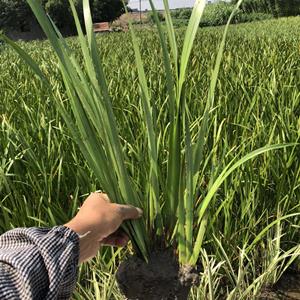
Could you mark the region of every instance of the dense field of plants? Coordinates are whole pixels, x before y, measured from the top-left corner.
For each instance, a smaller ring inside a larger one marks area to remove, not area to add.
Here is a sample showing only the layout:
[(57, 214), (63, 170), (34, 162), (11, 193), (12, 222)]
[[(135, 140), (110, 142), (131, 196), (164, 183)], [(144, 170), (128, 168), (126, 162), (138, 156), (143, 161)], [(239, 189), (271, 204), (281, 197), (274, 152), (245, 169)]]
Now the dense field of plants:
[[(206, 6), (203, 17), (202, 18), (200, 24), (201, 27), (212, 26), (216, 26), (225, 25), (229, 17), (235, 6), (235, 4), (222, 2), (217, 3)], [(275, 18), (271, 13), (264, 11), (244, 11), (240, 8), (232, 20), (232, 24), (244, 23), (265, 20)], [(192, 11), (190, 8), (184, 8), (180, 9), (176, 9), (171, 12), (172, 16), (175, 20), (175, 25), (186, 25), (191, 15)]]
[[(0, 159), (0, 233), (17, 226), (52, 226), (64, 223), (73, 216), (86, 194), (102, 187), (85, 162), (55, 106), (53, 98), (67, 99), (54, 54), (47, 42), (19, 43), (38, 63), (51, 82), (52, 92), (41, 83), (13, 51), (5, 45), (0, 46)], [(299, 270), (300, 240), (300, 204), (300, 149), (294, 146), (264, 154), (245, 164), (226, 179), (213, 199), (206, 215), (207, 227), (199, 268), (202, 275), (199, 287), (191, 292), (191, 299), (253, 299), (260, 294), (261, 289), (276, 283), (287, 269)], [(210, 185), (210, 178), (236, 156), (240, 157), (267, 144), (294, 143), (300, 140), (300, 18), (296, 17), (249, 24), (232, 26), (227, 40), (216, 91), (214, 107), (211, 111), (204, 158), (202, 166), (203, 174), (200, 190), (204, 196)], [(146, 138), (133, 50), (128, 32), (98, 36), (97, 42), (102, 55), (123, 148), (131, 175), (136, 179), (136, 184), (145, 185), (143, 176), (147, 171), (146, 152), (148, 142)], [(186, 94), (192, 129), (197, 132), (198, 117), (203, 115), (209, 88), (210, 77), (224, 28), (209, 28), (199, 30), (188, 71)], [(124, 256), (132, 251), (130, 247), (126, 251), (104, 248), (95, 261), (80, 267), (79, 282), (74, 299), (122, 299), (115, 282), (114, 276), (117, 266)], [(154, 113), (158, 116), (155, 126), (164, 132), (163, 108), (166, 104), (166, 84), (158, 36), (151, 30), (145, 30), (138, 33), (151, 99), (157, 109)], [(68, 42), (75, 51), (79, 46), (76, 39), (69, 39)], [(177, 30), (178, 43), (182, 44), (182, 30)], [(160, 164), (166, 163), (162, 154)]]

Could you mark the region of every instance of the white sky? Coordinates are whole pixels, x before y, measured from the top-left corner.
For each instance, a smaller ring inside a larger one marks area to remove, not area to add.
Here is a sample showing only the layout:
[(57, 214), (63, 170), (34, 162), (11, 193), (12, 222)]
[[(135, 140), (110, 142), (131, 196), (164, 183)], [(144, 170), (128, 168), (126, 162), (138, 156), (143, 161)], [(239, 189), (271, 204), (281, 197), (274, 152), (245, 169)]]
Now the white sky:
[[(175, 8), (184, 7), (192, 7), (195, 1), (196, 0), (169, 0), (169, 4), (171, 9)], [(139, 8), (139, 0), (129, 0), (129, 6), (132, 8)], [(162, 9), (163, 7), (163, 0), (153, 0), (154, 4), (157, 9)], [(142, 4), (142, 10), (148, 9), (149, 10), (150, 9), (149, 0), (141, 0)]]

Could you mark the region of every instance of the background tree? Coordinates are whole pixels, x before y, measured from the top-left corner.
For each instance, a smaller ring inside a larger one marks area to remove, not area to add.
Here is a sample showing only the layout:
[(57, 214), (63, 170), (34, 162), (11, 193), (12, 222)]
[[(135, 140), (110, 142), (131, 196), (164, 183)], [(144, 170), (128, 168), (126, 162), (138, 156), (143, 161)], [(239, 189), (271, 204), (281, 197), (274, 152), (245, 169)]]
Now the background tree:
[[(69, 1), (63, 0), (46, 0), (45, 3), (45, 8), (46, 12), (50, 15), (56, 25), (61, 29), (67, 29), (68, 33), (75, 32), (75, 26), (71, 10), (69, 3)], [(74, 3), (78, 13), (81, 20), (83, 19), (82, 8), (82, 1), (76, 0)]]
[[(288, 16), (292, 16), (299, 15), (300, 13), (300, 0), (244, 0), (241, 6), (241, 9), (245, 12), (253, 12), (272, 13), (275, 17)], [(237, 0), (232, 0), (232, 3), (236, 3), (239, 1)]]
[[(115, 20), (125, 12), (124, 7), (124, 6), (121, 0), (93, 0), (92, 7), (92, 15), (94, 22), (101, 22), (103, 21), (110, 22)], [(126, 6), (129, 2), (126, 0), (125, 2)]]
[(26, 1), (27, 0), (0, 0), (0, 28), (5, 28), (9, 27), (13, 28), (17, 30), (24, 31), (28, 30), (30, 17), (31, 18), (33, 18), (33, 15)]
[[(30, 30), (30, 24), (35, 19), (28, 5), (26, 0), (0, 0), (0, 28), (11, 28), (18, 31), (26, 31)], [(59, 28), (69, 33), (74, 32), (75, 28), (73, 19), (68, 0), (41, 0), (44, 7)], [(122, 0), (90, 0), (91, 4), (93, 20), (97, 22), (105, 21), (110, 22), (116, 19), (125, 12)], [(74, 0), (80, 19), (83, 20), (82, 8), (82, 0)], [(129, 1), (125, 1), (126, 5)]]

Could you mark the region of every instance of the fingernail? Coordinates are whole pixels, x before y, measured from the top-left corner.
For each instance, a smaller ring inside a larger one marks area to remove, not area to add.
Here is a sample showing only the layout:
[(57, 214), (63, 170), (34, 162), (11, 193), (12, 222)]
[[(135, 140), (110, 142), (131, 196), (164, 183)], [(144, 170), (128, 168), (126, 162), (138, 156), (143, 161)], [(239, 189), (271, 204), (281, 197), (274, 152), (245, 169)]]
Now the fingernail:
[(143, 216), (143, 210), (139, 208), (137, 208), (139, 215), (139, 217)]

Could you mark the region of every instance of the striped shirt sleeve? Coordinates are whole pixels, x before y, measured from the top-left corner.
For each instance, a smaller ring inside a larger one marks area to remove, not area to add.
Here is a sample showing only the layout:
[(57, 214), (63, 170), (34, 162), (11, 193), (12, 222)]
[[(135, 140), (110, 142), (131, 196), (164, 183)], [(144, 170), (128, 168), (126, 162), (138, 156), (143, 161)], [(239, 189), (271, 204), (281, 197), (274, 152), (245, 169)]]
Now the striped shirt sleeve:
[(18, 299), (27, 300), (37, 300), (42, 299), (50, 300), (60, 299), (58, 300), (70, 299), (76, 284), (77, 274), (77, 267), (79, 259), (79, 238), (77, 234), (67, 227), (62, 226), (58, 226), (53, 228), (18, 228), (7, 232), (0, 236), (0, 300), (13, 300)]

